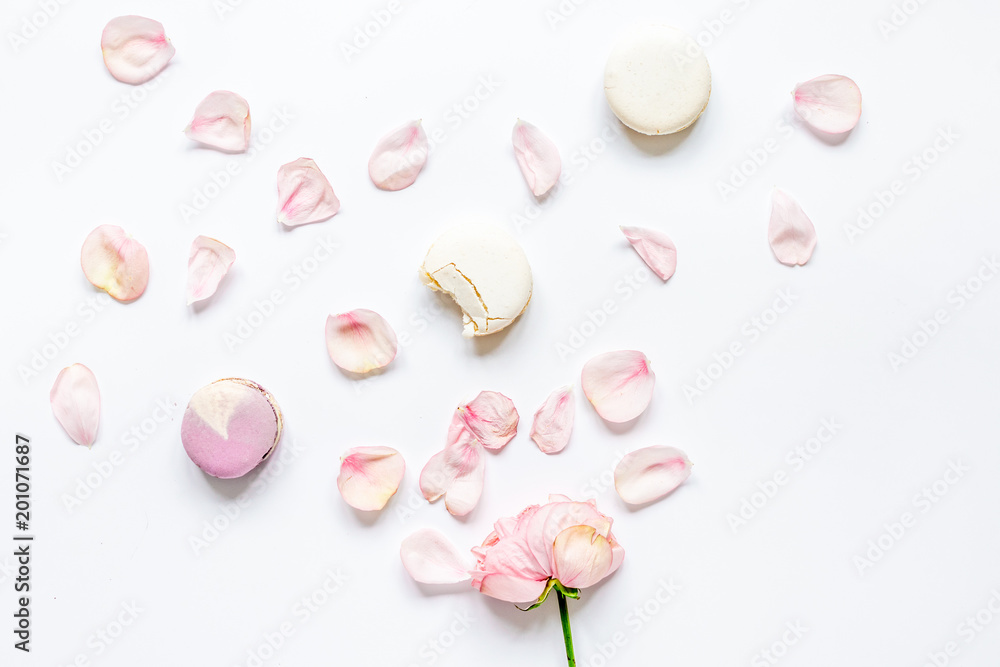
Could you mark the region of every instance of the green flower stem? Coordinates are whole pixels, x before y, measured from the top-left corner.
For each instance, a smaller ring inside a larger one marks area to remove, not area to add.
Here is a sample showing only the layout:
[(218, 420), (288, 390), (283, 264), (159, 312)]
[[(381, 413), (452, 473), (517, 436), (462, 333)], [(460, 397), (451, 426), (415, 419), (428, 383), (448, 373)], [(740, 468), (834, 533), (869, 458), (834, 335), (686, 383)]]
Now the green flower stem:
[(561, 586), (556, 589), (564, 638), (567, 657), (569, 667), (576, 667), (576, 662), (567, 603), (566, 596), (562, 591)]

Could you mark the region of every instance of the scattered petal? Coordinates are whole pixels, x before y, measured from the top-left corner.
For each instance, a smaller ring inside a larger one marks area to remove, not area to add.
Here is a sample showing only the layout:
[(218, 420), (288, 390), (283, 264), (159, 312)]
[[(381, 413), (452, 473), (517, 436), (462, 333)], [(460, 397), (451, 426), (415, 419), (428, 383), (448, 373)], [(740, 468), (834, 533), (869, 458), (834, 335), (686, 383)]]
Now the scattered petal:
[(208, 95), (196, 108), (194, 116), (185, 131), (187, 137), (202, 144), (227, 152), (245, 152), (249, 146), (251, 127), (251, 122), (249, 106), (246, 100), (238, 94), (227, 91), (215, 91)]
[(96, 378), (89, 368), (81, 364), (74, 364), (61, 370), (50, 392), (50, 401), (53, 412), (57, 420), (74, 442), (89, 447), (94, 443), (99, 424), (101, 400)]
[(554, 454), (563, 450), (568, 443), (573, 426), (575, 414), (575, 405), (573, 401), (572, 386), (566, 386), (552, 392), (535, 414), (530, 435), (542, 452), (548, 454)]
[(415, 581), (428, 584), (450, 584), (470, 580), (469, 572), (470, 566), (458, 549), (448, 538), (438, 531), (424, 527), (405, 538), (401, 544), (400, 553), (401, 559), (406, 570)]
[(655, 376), (649, 365), (649, 361), (643, 353), (636, 351), (613, 351), (596, 356), (585, 364), (582, 373), (582, 386), (585, 394), (600, 416), (610, 422), (626, 422), (639, 416), (646, 408), (651, 401), (655, 380)]
[(212, 296), (216, 291), (220, 282), (235, 262), (235, 253), (232, 248), (215, 239), (204, 236), (199, 236), (194, 239), (190, 249), (188, 267), (187, 300), (188, 305)]
[(626, 455), (618, 464), (614, 473), (615, 486), (621, 498), (627, 503), (635, 505), (647, 503), (661, 498), (672, 492), (690, 476), (692, 464), (684, 452), (676, 448), (664, 446), (653, 446), (634, 451)]
[(793, 92), (795, 110), (807, 123), (817, 130), (832, 134), (838, 134), (850, 131), (857, 125), (862, 111), (862, 99), (860, 89), (854, 81), (845, 76), (829, 74), (820, 76), (803, 83), (798, 84)]
[(149, 277), (149, 263), (146, 249), (120, 227), (113, 225), (101, 225), (93, 230), (84, 241), (81, 254), (81, 265), (87, 279), (96, 287), (105, 291), (116, 300), (127, 302), (136, 299), (143, 294), (147, 286)]
[(675, 272), (677, 261), (675, 245), (667, 235), (661, 231), (629, 226), (620, 226), (621, 231), (648, 267), (664, 281), (668, 280)]
[(328, 316), (326, 327), (326, 337), (328, 353), (335, 364), (342, 369), (353, 373), (364, 374), (387, 365), (395, 358), (397, 351), (397, 336), (387, 321), (379, 314), (367, 309), (357, 309), (347, 313)]
[(482, 447), (470, 432), (459, 423), (455, 428), (449, 429), (449, 441), (444, 450), (434, 455), (421, 472), (419, 483), (424, 497), (431, 503), (444, 495), (447, 511), (456, 516), (464, 516), (474, 509), (482, 493), (485, 469), (485, 461)]
[(561, 159), (558, 149), (552, 141), (534, 125), (518, 119), (512, 133), (512, 141), (516, 158), (522, 173), (533, 194), (537, 197), (542, 197), (555, 186), (561, 176)]
[(607, 576), (611, 570), (614, 557), (610, 541), (590, 525), (575, 525), (560, 532), (553, 543), (553, 574), (563, 586), (570, 588), (585, 588), (595, 584)]
[(511, 399), (500, 393), (491, 391), (483, 391), (471, 402), (456, 409), (459, 417), (475, 438), (486, 448), (492, 450), (500, 450), (516, 435), (519, 415)]
[(340, 210), (340, 203), (328, 179), (320, 170), (315, 161), (309, 158), (300, 158), (278, 168), (277, 185), (279, 204), (277, 215), (277, 221), (289, 227), (328, 220)]
[(426, 162), (429, 152), (429, 145), (427, 137), (419, 119), (397, 128), (379, 140), (369, 161), (369, 175), (374, 184), (382, 190), (393, 191), (401, 190), (413, 184)]
[(101, 47), (106, 67), (114, 78), (121, 82), (136, 85), (150, 80), (162, 71), (175, 54), (175, 48), (166, 37), (163, 25), (157, 21), (139, 16), (130, 15), (115, 18), (108, 22), (102, 34)]
[(398, 451), (389, 447), (376, 446), (351, 448), (341, 458), (341, 469), (336, 482), (344, 500), (354, 508), (365, 511), (381, 510), (396, 492), (403, 478), (405, 467), (403, 458)]
[(782, 263), (788, 265), (803, 265), (809, 261), (817, 242), (817, 237), (814, 225), (796, 201), (783, 191), (776, 188), (772, 195), (772, 209), (768, 232), (769, 243), (777, 259)]

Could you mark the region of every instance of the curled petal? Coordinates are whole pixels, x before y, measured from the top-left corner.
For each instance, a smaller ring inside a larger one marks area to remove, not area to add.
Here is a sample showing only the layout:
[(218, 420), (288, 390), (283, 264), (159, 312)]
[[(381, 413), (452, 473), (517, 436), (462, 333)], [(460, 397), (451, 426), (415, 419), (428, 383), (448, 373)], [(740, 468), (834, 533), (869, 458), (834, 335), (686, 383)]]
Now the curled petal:
[(87, 279), (96, 287), (105, 291), (115, 299), (124, 302), (131, 301), (141, 296), (147, 286), (149, 277), (149, 263), (146, 249), (120, 227), (113, 225), (101, 225), (93, 230), (84, 241), (81, 253), (81, 265)]
[(532, 439), (543, 453), (552, 454), (562, 451), (568, 443), (573, 426), (575, 414), (575, 405), (573, 401), (572, 386), (566, 386), (552, 392), (535, 414), (530, 434)]
[(820, 76), (803, 83), (798, 84), (793, 92), (795, 110), (809, 125), (820, 131), (832, 134), (838, 134), (850, 131), (857, 125), (861, 114), (862, 99), (859, 87), (851, 78), (840, 75), (829, 74)]
[(483, 391), (471, 402), (458, 408), (458, 414), (473, 436), (486, 448), (492, 450), (500, 450), (516, 435), (519, 415), (511, 399), (500, 393), (491, 391)]
[(677, 253), (675, 245), (667, 235), (660, 231), (636, 227), (620, 226), (621, 231), (648, 267), (664, 281), (668, 280), (675, 272), (677, 261)]
[(397, 450), (389, 447), (376, 446), (351, 448), (341, 458), (341, 467), (337, 482), (341, 495), (348, 504), (357, 509), (367, 511), (381, 510), (396, 492), (403, 478), (405, 467), (404, 459)]
[(649, 361), (643, 353), (636, 351), (615, 351), (599, 355), (586, 362), (582, 372), (582, 386), (585, 394), (600, 416), (609, 422), (626, 422), (639, 416), (647, 407), (652, 397), (655, 380), (655, 376), (649, 365)]
[(611, 573), (614, 557), (610, 541), (591, 526), (577, 525), (563, 530), (556, 538), (552, 547), (554, 576), (564, 586), (572, 588), (584, 588), (595, 584)]
[(318, 167), (315, 161), (309, 158), (300, 158), (279, 168), (277, 178), (279, 206), (277, 214), (277, 221), (287, 226), (294, 226), (323, 221), (335, 215), (340, 210), (340, 203), (329, 181)]
[(458, 429), (455, 441), (447, 443), (444, 450), (434, 455), (425, 466), (421, 473), (419, 483), (424, 497), (431, 503), (444, 495), (447, 511), (456, 516), (464, 516), (474, 509), (482, 493), (485, 469), (485, 462), (482, 447), (467, 429)]
[(379, 140), (369, 161), (369, 175), (374, 184), (382, 190), (393, 191), (401, 190), (413, 184), (426, 162), (429, 152), (429, 145), (427, 137), (419, 119), (397, 128)]
[(515, 576), (500, 574), (488, 574), (481, 579), (478, 585), (480, 592), (496, 599), (517, 604), (531, 602), (537, 600), (546, 589), (546, 580), (535, 580), (525, 579)]
[(108, 22), (102, 34), (101, 47), (106, 67), (114, 78), (124, 83), (136, 85), (150, 80), (162, 71), (175, 54), (175, 48), (166, 37), (163, 25), (154, 20), (138, 16), (131, 15), (117, 17)]
[(193, 117), (185, 131), (187, 137), (202, 144), (228, 152), (245, 152), (249, 146), (251, 127), (251, 122), (249, 106), (246, 100), (238, 94), (228, 91), (216, 91), (211, 93), (197, 106)]
[(400, 555), (405, 569), (415, 581), (428, 584), (450, 584), (470, 580), (469, 572), (470, 566), (454, 544), (440, 532), (426, 527), (417, 531), (405, 538), (401, 544)]
[(50, 401), (53, 412), (57, 420), (74, 442), (89, 447), (93, 444), (98, 429), (101, 403), (99, 390), (95, 376), (89, 368), (81, 364), (74, 364), (61, 370), (50, 392)]
[(362, 374), (384, 367), (395, 358), (397, 350), (397, 338), (395, 332), (384, 318), (373, 311), (366, 309), (357, 309), (347, 313), (327, 316), (326, 335), (327, 347), (330, 357), (337, 366), (347, 371)]
[(772, 195), (772, 209), (768, 232), (769, 243), (777, 259), (782, 263), (788, 265), (803, 265), (809, 261), (817, 242), (817, 237), (814, 225), (796, 201), (783, 191), (776, 188)]
[(190, 249), (188, 267), (187, 300), (188, 305), (207, 298), (215, 293), (220, 282), (235, 262), (235, 253), (232, 248), (215, 239), (204, 236), (199, 236), (194, 239)]
[(647, 503), (661, 498), (672, 492), (690, 476), (692, 464), (684, 452), (676, 448), (664, 446), (654, 446), (637, 450), (626, 455), (618, 464), (614, 473), (615, 486), (621, 498), (627, 503), (637, 505)]
[(555, 186), (561, 176), (561, 158), (558, 150), (554, 143), (534, 125), (518, 119), (513, 129), (512, 140), (515, 155), (522, 173), (533, 194), (537, 197), (543, 196)]

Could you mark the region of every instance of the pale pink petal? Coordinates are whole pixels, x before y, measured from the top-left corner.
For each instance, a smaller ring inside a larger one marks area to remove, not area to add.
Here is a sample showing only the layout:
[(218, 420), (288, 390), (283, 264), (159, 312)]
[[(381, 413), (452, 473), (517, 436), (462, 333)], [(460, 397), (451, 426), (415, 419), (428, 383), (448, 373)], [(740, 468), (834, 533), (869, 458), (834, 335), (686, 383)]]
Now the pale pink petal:
[(482, 445), (488, 449), (495, 450), (501, 449), (516, 435), (519, 415), (511, 399), (500, 393), (491, 391), (483, 391), (471, 402), (457, 409), (458, 413), (465, 425)]
[(96, 287), (105, 291), (115, 299), (124, 302), (131, 301), (141, 296), (147, 287), (149, 276), (149, 262), (146, 250), (141, 244), (130, 236), (120, 227), (113, 225), (101, 225), (93, 230), (84, 241), (81, 253), (81, 265), (87, 279)]
[(512, 141), (516, 158), (522, 173), (533, 194), (537, 197), (543, 196), (555, 186), (561, 176), (561, 158), (558, 150), (554, 143), (534, 125), (518, 119), (512, 131)]
[(471, 566), (455, 545), (448, 538), (438, 531), (424, 527), (405, 538), (401, 544), (400, 555), (405, 569), (415, 581), (427, 584), (451, 584), (470, 580), (469, 570)]
[(552, 454), (562, 451), (568, 443), (573, 426), (575, 414), (575, 404), (573, 400), (572, 386), (566, 386), (552, 392), (535, 414), (530, 434), (532, 439), (543, 453)]
[(831, 134), (839, 134), (852, 130), (858, 123), (862, 108), (862, 99), (860, 89), (854, 81), (845, 76), (829, 74), (820, 76), (803, 83), (798, 84), (793, 92), (795, 111), (813, 128)]
[(669, 237), (661, 231), (629, 226), (620, 226), (621, 230), (632, 246), (650, 269), (666, 282), (676, 271), (677, 258), (676, 247)]
[(340, 203), (329, 181), (319, 168), (314, 160), (307, 158), (300, 158), (278, 168), (277, 185), (279, 205), (277, 215), (277, 221), (287, 226), (295, 226), (327, 220), (339, 211)]
[(599, 355), (586, 362), (582, 372), (582, 386), (586, 396), (600, 416), (609, 422), (626, 422), (639, 416), (646, 408), (651, 401), (655, 380), (655, 376), (645, 355), (637, 351), (615, 351)]
[(487, 574), (480, 582), (479, 589), (482, 593), (500, 600), (513, 603), (525, 603), (535, 601), (541, 595), (545, 588), (547, 580), (536, 581), (524, 579), (514, 576), (498, 574)]
[(609, 540), (600, 534), (592, 526), (578, 525), (567, 528), (558, 534), (553, 545), (553, 569), (555, 578), (563, 585), (570, 588), (585, 588), (595, 584), (610, 574), (614, 557)]
[(650, 502), (662, 498), (674, 490), (690, 476), (692, 464), (683, 451), (675, 448), (666, 446), (653, 446), (634, 451), (626, 455), (618, 464), (614, 473), (615, 486), (621, 498), (627, 503), (636, 505)]
[(809, 261), (817, 243), (817, 237), (814, 225), (796, 201), (783, 191), (776, 188), (772, 195), (772, 209), (768, 232), (768, 240), (777, 259), (782, 263), (788, 265), (803, 265)]
[(326, 324), (326, 338), (328, 353), (335, 364), (346, 371), (362, 374), (384, 367), (395, 358), (397, 351), (397, 337), (389, 323), (379, 314), (367, 309), (357, 309), (347, 313), (328, 316)]
[(431, 503), (444, 495), (446, 507), (450, 513), (456, 516), (464, 516), (474, 509), (482, 493), (485, 469), (485, 462), (482, 447), (472, 434), (462, 427), (454, 441), (447, 444), (444, 450), (434, 455), (425, 466), (421, 473), (419, 482), (421, 491), (426, 499)]
[(99, 424), (101, 401), (96, 378), (90, 369), (81, 364), (74, 364), (61, 370), (50, 392), (50, 401), (53, 412), (57, 420), (74, 442), (89, 447), (94, 443)]
[(379, 140), (369, 160), (369, 175), (374, 184), (382, 190), (393, 191), (401, 190), (413, 184), (426, 162), (429, 152), (429, 145), (427, 137), (419, 119), (397, 128)]
[(250, 144), (251, 122), (249, 106), (246, 100), (238, 94), (228, 91), (216, 91), (211, 93), (197, 105), (193, 118), (185, 131), (187, 137), (202, 144), (227, 152), (245, 152)]
[(204, 236), (199, 236), (194, 239), (190, 249), (188, 267), (187, 300), (188, 305), (212, 296), (216, 291), (220, 282), (235, 262), (235, 253), (232, 248), (215, 239)]
[(341, 467), (337, 482), (341, 495), (348, 504), (357, 509), (367, 511), (381, 510), (396, 492), (403, 478), (405, 467), (404, 459), (396, 449), (382, 446), (350, 448), (341, 458)]
[(101, 47), (106, 66), (113, 77), (122, 82), (135, 85), (143, 83), (153, 78), (163, 70), (175, 54), (175, 49), (165, 34), (163, 25), (154, 20), (138, 16), (131, 15), (117, 17), (108, 22), (102, 34)]

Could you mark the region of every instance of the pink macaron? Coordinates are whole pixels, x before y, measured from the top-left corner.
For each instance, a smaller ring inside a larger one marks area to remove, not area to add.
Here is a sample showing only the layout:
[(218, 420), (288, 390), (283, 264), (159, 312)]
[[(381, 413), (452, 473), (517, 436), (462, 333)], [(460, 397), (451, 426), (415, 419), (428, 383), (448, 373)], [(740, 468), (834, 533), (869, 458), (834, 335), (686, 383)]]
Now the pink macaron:
[(185, 411), (181, 427), (181, 440), (187, 454), (196, 465), (209, 475), (225, 479), (240, 477), (252, 470), (271, 454), (280, 439), (282, 424), (281, 411), (271, 394), (257, 383), (241, 378), (228, 378), (219, 380), (199, 389), (191, 398)]

